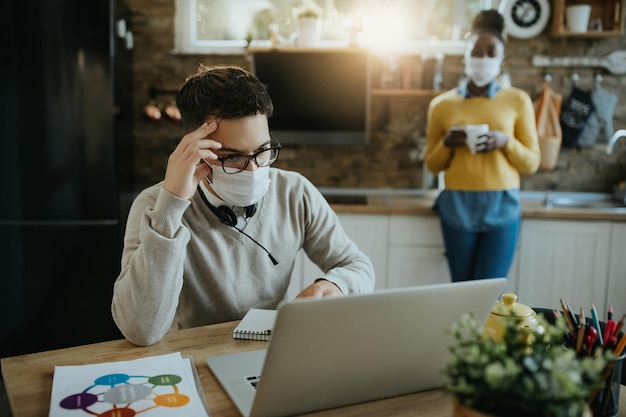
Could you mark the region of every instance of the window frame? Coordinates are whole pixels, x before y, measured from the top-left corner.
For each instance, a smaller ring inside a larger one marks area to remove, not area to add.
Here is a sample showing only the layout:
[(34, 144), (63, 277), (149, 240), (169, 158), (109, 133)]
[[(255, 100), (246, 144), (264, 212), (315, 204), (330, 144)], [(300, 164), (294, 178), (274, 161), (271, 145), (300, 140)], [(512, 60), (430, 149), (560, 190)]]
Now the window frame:
[[(197, 4), (196, 0), (176, 0), (175, 22), (175, 48), (173, 52), (177, 54), (231, 55), (246, 55), (251, 47), (267, 48), (271, 46), (270, 41), (257, 40), (250, 43), (244, 40), (195, 40), (196, 26), (194, 15)], [(394, 47), (396, 54), (417, 54), (441, 52), (445, 55), (463, 55), (465, 47), (465, 40), (440, 40), (436, 41), (408, 41)], [(320, 48), (348, 48), (347, 42), (329, 41), (321, 41)], [(488, 6), (484, 2), (482, 7)]]
[(194, 34), (196, 31), (196, 23), (193, 14), (197, 4), (196, 0), (176, 0), (175, 23), (175, 30), (176, 34), (175, 45), (175, 52), (179, 54), (232, 54), (236, 55), (245, 54), (248, 46), (246, 40), (231, 40), (209, 41), (203, 41), (195, 39)]

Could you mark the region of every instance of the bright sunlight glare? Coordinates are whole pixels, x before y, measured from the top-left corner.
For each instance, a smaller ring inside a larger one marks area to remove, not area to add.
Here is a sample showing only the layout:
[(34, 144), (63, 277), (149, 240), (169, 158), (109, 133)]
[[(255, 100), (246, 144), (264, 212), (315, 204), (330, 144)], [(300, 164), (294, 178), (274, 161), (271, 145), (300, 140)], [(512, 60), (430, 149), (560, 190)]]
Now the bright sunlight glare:
[(406, 40), (406, 18), (399, 10), (369, 10), (362, 14), (362, 20), (364, 35), (364, 44), (371, 49), (376, 50), (386, 50), (388, 51)]

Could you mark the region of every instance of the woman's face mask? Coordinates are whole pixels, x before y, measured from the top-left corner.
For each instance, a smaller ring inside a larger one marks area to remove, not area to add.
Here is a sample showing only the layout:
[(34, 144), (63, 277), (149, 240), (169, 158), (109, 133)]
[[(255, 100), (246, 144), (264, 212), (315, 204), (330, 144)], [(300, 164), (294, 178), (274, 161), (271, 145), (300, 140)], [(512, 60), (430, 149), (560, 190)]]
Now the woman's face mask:
[(213, 176), (211, 186), (218, 196), (228, 204), (240, 207), (246, 207), (258, 203), (266, 193), (270, 185), (269, 170), (270, 166), (260, 167), (254, 170), (244, 170), (238, 173), (232, 174), (226, 174), (220, 166), (212, 166), (213, 172)]
[(504, 57), (504, 44), (498, 37), (489, 32), (484, 32), (473, 35), (469, 40), (464, 58), (465, 66), (465, 73), (471, 82), (478, 87), (483, 87), (487, 85), (497, 77), (500, 73)]
[(483, 87), (487, 85), (500, 74), (502, 59), (497, 57), (467, 57), (465, 60), (465, 72), (468, 78), (478, 87)]

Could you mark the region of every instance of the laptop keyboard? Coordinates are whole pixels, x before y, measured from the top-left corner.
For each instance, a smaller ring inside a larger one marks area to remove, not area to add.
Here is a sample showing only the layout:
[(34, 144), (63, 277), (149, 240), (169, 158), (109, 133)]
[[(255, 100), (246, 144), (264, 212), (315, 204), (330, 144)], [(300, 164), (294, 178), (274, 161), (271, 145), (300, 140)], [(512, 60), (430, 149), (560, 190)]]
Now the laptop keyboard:
[(257, 376), (250, 376), (246, 377), (247, 380), (255, 390), (260, 379), (260, 376), (256, 375)]

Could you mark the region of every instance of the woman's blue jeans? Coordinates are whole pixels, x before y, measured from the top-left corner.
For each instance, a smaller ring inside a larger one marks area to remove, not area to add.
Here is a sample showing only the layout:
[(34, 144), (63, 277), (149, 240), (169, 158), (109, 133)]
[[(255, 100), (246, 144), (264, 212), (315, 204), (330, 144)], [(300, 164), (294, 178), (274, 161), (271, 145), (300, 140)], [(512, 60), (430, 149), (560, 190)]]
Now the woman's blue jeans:
[(440, 221), (445, 247), (447, 260), (452, 282), (491, 278), (507, 277), (510, 268), (513, 260), (517, 244), (521, 218), (509, 224), (483, 232), (472, 232), (460, 230), (452, 227), (444, 222)]

